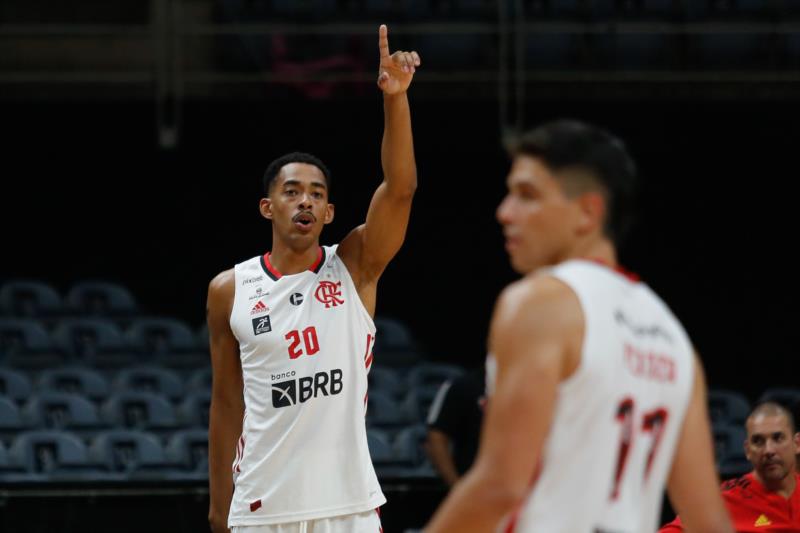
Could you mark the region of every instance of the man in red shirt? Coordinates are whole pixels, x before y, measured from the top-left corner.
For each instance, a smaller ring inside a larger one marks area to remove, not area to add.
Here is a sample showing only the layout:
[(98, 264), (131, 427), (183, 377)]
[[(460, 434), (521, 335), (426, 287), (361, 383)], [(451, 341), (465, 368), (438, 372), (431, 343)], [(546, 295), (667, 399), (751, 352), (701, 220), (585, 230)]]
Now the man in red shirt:
[[(746, 455), (754, 467), (753, 471), (739, 478), (722, 483), (722, 494), (737, 533), (800, 533), (800, 492), (797, 488), (800, 478), (796, 470), (797, 463), (796, 454), (800, 452), (800, 433), (796, 433), (796, 428), (792, 414), (785, 408), (773, 402), (766, 402), (757, 406), (746, 420), (747, 438), (744, 444)], [(659, 533), (676, 533), (684, 530), (678, 516), (674, 521), (662, 527)]]

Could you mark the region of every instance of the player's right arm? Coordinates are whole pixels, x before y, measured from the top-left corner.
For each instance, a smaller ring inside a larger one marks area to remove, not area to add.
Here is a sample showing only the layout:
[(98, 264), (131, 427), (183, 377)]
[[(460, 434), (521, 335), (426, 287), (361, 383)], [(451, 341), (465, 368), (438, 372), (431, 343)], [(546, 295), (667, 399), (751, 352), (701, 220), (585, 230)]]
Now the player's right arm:
[(716, 472), (711, 433), (707, 409), (705, 377), (699, 359), (695, 355), (694, 368), (694, 380), (690, 401), (681, 431), (668, 482), (668, 493), (674, 509), (680, 515), (684, 531), (691, 533), (734, 533), (729, 516), (720, 493), (718, 476)]
[(235, 285), (233, 269), (220, 273), (211, 281), (208, 292), (207, 313), (212, 369), (212, 391), (209, 415), (209, 484), (210, 502), (208, 519), (213, 533), (228, 532), (227, 521), (233, 490), (232, 466), (237, 442), (242, 430), (242, 420), (244, 411), (242, 374), (238, 343), (231, 329), (229, 320), (233, 304)]

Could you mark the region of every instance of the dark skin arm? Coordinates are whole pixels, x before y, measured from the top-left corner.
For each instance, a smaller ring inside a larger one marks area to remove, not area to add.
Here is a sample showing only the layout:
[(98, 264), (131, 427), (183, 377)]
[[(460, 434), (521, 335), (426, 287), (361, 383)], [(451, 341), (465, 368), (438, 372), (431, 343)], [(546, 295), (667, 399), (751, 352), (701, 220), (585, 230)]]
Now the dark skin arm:
[(400, 248), (405, 238), (413, 196), (417, 185), (417, 179), (412, 136), (410, 110), (406, 92), (411, 82), (416, 67), (420, 65), (420, 59), (416, 52), (401, 52), (389, 53), (388, 32), (385, 26), (381, 26), (379, 33), (379, 46), (380, 60), (378, 86), (383, 90), (385, 122), (381, 152), (384, 179), (374, 194), (368, 210), (365, 223), (354, 229), (341, 243), (337, 251), (353, 279), (362, 301), (369, 312), (374, 315), (377, 282), (381, 274)]
[(451, 440), (446, 433), (434, 428), (429, 428), (425, 445), (426, 452), (433, 466), (439, 473), (447, 485), (452, 487), (458, 480), (459, 476), (451, 451)]
[(209, 414), (209, 484), (210, 502), (208, 520), (213, 533), (228, 532), (227, 522), (233, 490), (233, 482), (231, 469), (235, 456), (237, 442), (242, 430), (242, 422), (244, 410), (242, 374), (238, 342), (231, 330), (229, 320), (234, 298), (234, 275), (232, 269), (218, 275), (209, 285), (207, 305), (207, 316), (213, 377), (211, 402)]

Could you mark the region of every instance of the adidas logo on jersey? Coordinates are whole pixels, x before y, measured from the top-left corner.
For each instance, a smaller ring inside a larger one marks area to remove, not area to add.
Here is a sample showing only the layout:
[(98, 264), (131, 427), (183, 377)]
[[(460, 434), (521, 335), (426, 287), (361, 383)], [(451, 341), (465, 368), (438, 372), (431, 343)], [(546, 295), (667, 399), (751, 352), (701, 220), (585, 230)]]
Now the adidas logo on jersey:
[(329, 372), (318, 372), (312, 377), (302, 377), (296, 380), (291, 380), (271, 384), (273, 407), (278, 408), (293, 406), (319, 396), (337, 395), (343, 390), (342, 369), (334, 369)]
[(754, 526), (757, 527), (764, 527), (770, 525), (772, 525), (772, 522), (763, 514), (761, 514), (758, 519), (754, 522)]
[(255, 315), (268, 312), (269, 308), (263, 303), (260, 299), (252, 309), (250, 315)]

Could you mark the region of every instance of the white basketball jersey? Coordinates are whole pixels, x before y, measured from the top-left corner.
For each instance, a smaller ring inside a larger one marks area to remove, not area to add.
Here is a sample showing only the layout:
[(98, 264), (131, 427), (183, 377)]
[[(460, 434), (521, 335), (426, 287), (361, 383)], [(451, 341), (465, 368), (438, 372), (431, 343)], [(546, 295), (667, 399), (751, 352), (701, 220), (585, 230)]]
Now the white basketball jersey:
[(245, 415), (233, 470), (235, 488), (229, 516), (229, 526), (260, 525), (301, 521), (369, 511), (385, 503), (369, 454), (365, 425), (367, 382), (375, 336), (374, 322), (363, 305), (348, 271), (333, 247), (320, 248), (318, 260), (308, 271), (282, 276), (269, 262), (269, 255), (253, 258), (235, 266), (235, 296), (230, 323), (239, 344), (244, 384)]
[[(513, 531), (523, 533), (538, 531), (573, 533), (644, 533), (657, 531), (664, 488), (690, 397), (693, 378), (693, 349), (682, 326), (659, 297), (647, 286), (598, 263), (573, 259), (554, 268), (549, 273), (565, 283), (577, 294), (585, 317), (585, 333), (580, 363), (575, 373), (559, 385), (554, 416), (531, 492), (516, 516)], [(487, 365), (490, 389), (496, 374), (496, 363), (490, 355)]]

